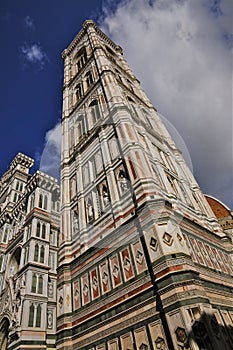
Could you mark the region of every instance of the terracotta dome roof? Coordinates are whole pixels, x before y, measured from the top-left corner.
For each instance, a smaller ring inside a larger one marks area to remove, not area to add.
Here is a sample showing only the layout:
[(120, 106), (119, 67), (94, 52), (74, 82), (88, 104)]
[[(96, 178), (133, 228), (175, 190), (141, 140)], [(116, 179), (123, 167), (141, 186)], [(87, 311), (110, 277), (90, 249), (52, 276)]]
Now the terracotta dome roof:
[(230, 216), (231, 218), (231, 212), (230, 208), (229, 208), (224, 204), (218, 200), (210, 196), (206, 195), (205, 196), (205, 197), (210, 206), (214, 213), (217, 219), (220, 219), (225, 218)]

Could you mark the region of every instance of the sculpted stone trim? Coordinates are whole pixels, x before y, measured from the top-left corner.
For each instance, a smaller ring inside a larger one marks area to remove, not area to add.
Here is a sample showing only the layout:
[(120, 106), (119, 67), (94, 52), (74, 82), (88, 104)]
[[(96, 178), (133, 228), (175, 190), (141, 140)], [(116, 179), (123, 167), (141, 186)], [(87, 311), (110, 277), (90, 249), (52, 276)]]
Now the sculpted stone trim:
[(191, 290), (183, 292), (177, 293), (163, 300), (163, 304), (165, 307), (178, 301), (186, 300), (195, 297), (206, 298), (206, 296), (205, 292), (201, 291), (196, 289), (197, 290)]
[(141, 321), (149, 318), (156, 315), (156, 312), (154, 308), (151, 308), (151, 309), (141, 313), (126, 320), (116, 325), (99, 332), (91, 337), (91, 341), (90, 342), (90, 337), (74, 344), (74, 349), (79, 349), (84, 346), (86, 346), (94, 342), (95, 341), (101, 340), (107, 337), (112, 334), (116, 333), (121, 330), (129, 327), (136, 324)]
[[(196, 270), (196, 267), (194, 263), (190, 260), (186, 258), (172, 258), (169, 260), (167, 260), (160, 263), (153, 268), (155, 274), (157, 274), (161, 272), (167, 268), (168, 267), (176, 266), (179, 265), (183, 265), (190, 267), (191, 270)], [(186, 272), (187, 271), (187, 267), (183, 270)]]
[(86, 33), (87, 29), (89, 26), (93, 26), (94, 27), (97, 34), (108, 44), (112, 47), (117, 51), (121, 53), (123, 52), (122, 48), (118, 45), (117, 45), (100, 30), (97, 26), (94, 21), (90, 20), (86, 20), (83, 25), (83, 27), (82, 29), (76, 36), (68, 47), (68, 48), (63, 51), (62, 55), (63, 61), (67, 56), (67, 55), (71, 53), (78, 43), (79, 43)]

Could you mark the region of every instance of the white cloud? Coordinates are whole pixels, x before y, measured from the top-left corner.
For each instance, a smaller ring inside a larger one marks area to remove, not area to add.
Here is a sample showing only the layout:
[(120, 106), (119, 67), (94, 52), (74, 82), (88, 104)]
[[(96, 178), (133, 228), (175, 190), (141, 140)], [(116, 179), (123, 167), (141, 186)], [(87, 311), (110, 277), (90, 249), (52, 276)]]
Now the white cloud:
[(42, 67), (48, 59), (46, 53), (44, 52), (39, 44), (35, 44), (29, 45), (25, 44), (25, 45), (21, 47), (21, 53), (22, 53), (25, 60), (30, 63), (40, 65), (38, 66)]
[(42, 154), (40, 160), (40, 170), (41, 170), (52, 176), (53, 176), (58, 179), (60, 178), (60, 172), (61, 150), (61, 125), (62, 124), (58, 123), (51, 129), (46, 133), (45, 140), (45, 146)]
[(159, 112), (166, 116), (183, 137), (189, 150), (194, 168), (194, 174), (204, 192), (215, 196), (232, 207), (233, 201), (232, 184), (233, 180), (232, 161), (232, 15), (232, 0), (220, 0), (219, 5), (213, 0), (159, 0), (155, 1), (143, 0), (125, 0), (118, 4), (115, 10), (105, 5), (104, 11), (105, 17), (102, 24), (103, 31), (124, 48), (124, 55), (135, 74), (139, 78), (153, 104), (158, 108)]
[(23, 21), (24, 21), (24, 23), (25, 27), (32, 30), (33, 29), (35, 29), (35, 27), (33, 19), (32, 19), (29, 15), (25, 17)]

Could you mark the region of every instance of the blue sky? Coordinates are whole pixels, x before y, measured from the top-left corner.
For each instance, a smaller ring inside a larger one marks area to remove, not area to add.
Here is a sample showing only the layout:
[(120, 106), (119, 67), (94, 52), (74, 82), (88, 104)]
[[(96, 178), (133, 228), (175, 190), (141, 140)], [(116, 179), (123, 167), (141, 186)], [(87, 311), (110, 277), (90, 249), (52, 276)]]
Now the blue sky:
[[(0, 174), (6, 170), (14, 156), (19, 152), (25, 153), (35, 159), (35, 168), (46, 169), (41, 160), (48, 161), (48, 144), (53, 148), (59, 147), (59, 128), (57, 124), (61, 117), (63, 66), (61, 54), (77, 33), (86, 19), (94, 19), (111, 38), (123, 47), (126, 59), (141, 83), (152, 102), (163, 116), (169, 121), (190, 156), (192, 170), (203, 192), (217, 197), (229, 206), (233, 208), (232, 130), (232, 0), (117, 0), (88, 0), (84, 1), (70, 0), (33, 1), (29, 0), (0, 0), (1, 79), (0, 91), (1, 113), (0, 162)], [(54, 163), (58, 163), (58, 153), (54, 157)]]

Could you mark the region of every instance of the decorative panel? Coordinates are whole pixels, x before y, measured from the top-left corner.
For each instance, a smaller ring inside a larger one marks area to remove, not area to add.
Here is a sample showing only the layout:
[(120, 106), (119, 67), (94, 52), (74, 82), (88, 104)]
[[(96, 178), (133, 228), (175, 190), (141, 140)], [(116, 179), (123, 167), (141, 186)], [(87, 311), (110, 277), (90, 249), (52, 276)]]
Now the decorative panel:
[(92, 299), (98, 298), (100, 294), (99, 285), (98, 273), (97, 268), (93, 270), (90, 273), (90, 279), (91, 287)]
[(108, 342), (108, 350), (119, 350), (118, 341), (117, 339), (113, 340), (112, 340)]
[(129, 250), (130, 249), (126, 248), (120, 253), (121, 258), (122, 268), (125, 282), (131, 278), (135, 276), (134, 275), (133, 270), (132, 263)]
[(78, 280), (73, 283), (73, 301), (74, 309), (76, 309), (80, 308), (81, 304), (80, 306), (80, 289), (79, 280)]
[(190, 242), (194, 252), (195, 252), (195, 254), (199, 263), (203, 265), (205, 264), (202, 256), (198, 247), (194, 238), (190, 237), (189, 238)]
[(203, 255), (204, 255), (205, 261), (207, 262), (207, 266), (211, 268), (213, 268), (213, 265), (210, 259), (206, 249), (204, 245), (201, 241), (197, 241), (198, 244), (200, 249), (201, 250)]
[(133, 254), (134, 258), (134, 262), (136, 267), (137, 273), (139, 274), (147, 269), (146, 263), (143, 250), (140, 242), (138, 241), (133, 244), (132, 245)]
[(142, 350), (149, 350), (149, 344), (147, 335), (145, 327), (143, 327), (134, 331), (135, 338), (137, 349)]
[(110, 284), (110, 278), (108, 266), (108, 262), (106, 260), (104, 263), (100, 265), (100, 270), (101, 288), (103, 293), (105, 293), (109, 291), (111, 287)]
[(89, 285), (88, 276), (86, 273), (81, 279), (81, 287), (82, 301), (84, 305), (88, 303), (90, 300), (90, 296)]
[(129, 350), (134, 349), (134, 347), (131, 333), (128, 333), (120, 337), (121, 346), (122, 350)]
[(120, 268), (119, 264), (118, 257), (119, 256), (115, 255), (110, 258), (111, 274), (113, 285), (115, 287), (121, 284), (121, 275)]

